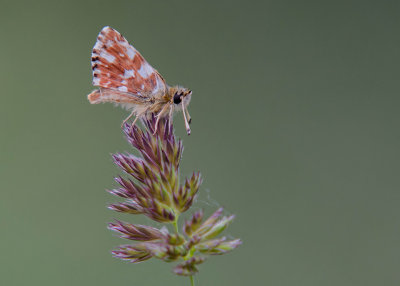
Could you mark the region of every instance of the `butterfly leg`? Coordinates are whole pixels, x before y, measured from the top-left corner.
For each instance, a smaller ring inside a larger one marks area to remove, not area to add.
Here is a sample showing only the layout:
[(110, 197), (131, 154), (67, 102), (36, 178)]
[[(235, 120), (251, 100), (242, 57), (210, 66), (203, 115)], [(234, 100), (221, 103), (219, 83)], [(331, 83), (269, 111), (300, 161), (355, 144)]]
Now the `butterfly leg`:
[(123, 128), (126, 122), (135, 114), (135, 110), (133, 110), (130, 114), (122, 123), (121, 128)]
[(155, 130), (153, 134), (154, 136), (156, 133), (158, 128), (158, 124), (160, 119), (163, 115), (167, 109), (169, 106), (170, 108), (171, 103), (167, 103), (157, 115), (157, 119), (155, 125)]
[(172, 123), (173, 118), (174, 106), (172, 105), (170, 109), (169, 116), (169, 121)]
[(146, 110), (142, 111), (141, 113), (137, 114), (137, 115), (131, 126), (130, 131), (131, 133), (133, 129), (133, 128), (135, 125), (138, 119), (148, 111)]

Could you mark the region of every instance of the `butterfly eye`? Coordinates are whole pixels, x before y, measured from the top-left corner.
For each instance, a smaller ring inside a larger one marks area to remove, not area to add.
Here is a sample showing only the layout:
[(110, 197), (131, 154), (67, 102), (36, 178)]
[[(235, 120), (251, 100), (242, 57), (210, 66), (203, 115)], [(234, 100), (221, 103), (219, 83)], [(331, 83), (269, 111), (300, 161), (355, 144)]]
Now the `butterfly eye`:
[(177, 93), (179, 92), (176, 92), (173, 98), (173, 102), (176, 104), (177, 104), (181, 103), (181, 99), (182, 95), (180, 94)]

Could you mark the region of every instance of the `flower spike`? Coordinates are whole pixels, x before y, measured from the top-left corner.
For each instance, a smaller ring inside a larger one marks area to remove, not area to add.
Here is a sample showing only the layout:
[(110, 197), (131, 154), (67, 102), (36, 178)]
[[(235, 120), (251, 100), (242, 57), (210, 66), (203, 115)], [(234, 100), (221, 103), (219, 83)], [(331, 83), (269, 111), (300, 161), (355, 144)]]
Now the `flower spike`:
[[(124, 125), (124, 132), (128, 141), (134, 149), (138, 150), (138, 155), (126, 153), (117, 153), (113, 155), (114, 163), (126, 174), (126, 178), (121, 176), (114, 178), (120, 187), (107, 191), (111, 194), (123, 199), (123, 201), (111, 204), (109, 209), (119, 212), (134, 214), (142, 214), (159, 223), (165, 224), (165, 226), (158, 228), (151, 226), (127, 223), (117, 220), (113, 223), (109, 223), (108, 228), (118, 233), (121, 238), (137, 242), (132, 245), (121, 245), (112, 252), (114, 257), (134, 263), (138, 263), (151, 258), (157, 258), (167, 262), (178, 261), (179, 263), (174, 269), (175, 274), (183, 276), (192, 276), (198, 272), (198, 265), (204, 262), (207, 256), (224, 254), (238, 247), (241, 243), (241, 239), (227, 241), (225, 237), (216, 238), (232, 221), (235, 215), (223, 216), (223, 208), (219, 209), (205, 220), (202, 210), (196, 212), (181, 225), (182, 233), (179, 232), (178, 221), (179, 216), (191, 207), (199, 190), (202, 180), (201, 174), (197, 171), (184, 180), (180, 180), (180, 163), (183, 150), (182, 140), (175, 138), (173, 127), (170, 121), (164, 117), (160, 119), (156, 128), (157, 120), (154, 115), (142, 121), (146, 129), (141, 129), (137, 126)], [(167, 225), (172, 227), (172, 231), (168, 230)]]

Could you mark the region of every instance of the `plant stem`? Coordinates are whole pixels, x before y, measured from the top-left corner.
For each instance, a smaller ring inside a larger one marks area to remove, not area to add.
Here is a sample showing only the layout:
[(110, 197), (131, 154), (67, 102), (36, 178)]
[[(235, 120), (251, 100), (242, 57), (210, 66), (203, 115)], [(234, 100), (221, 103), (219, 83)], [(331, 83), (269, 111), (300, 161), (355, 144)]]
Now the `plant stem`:
[(174, 228), (176, 233), (179, 234), (178, 223), (178, 216), (176, 216), (176, 218), (172, 224), (173, 224)]
[(190, 276), (191, 286), (194, 286), (194, 281), (193, 276)]

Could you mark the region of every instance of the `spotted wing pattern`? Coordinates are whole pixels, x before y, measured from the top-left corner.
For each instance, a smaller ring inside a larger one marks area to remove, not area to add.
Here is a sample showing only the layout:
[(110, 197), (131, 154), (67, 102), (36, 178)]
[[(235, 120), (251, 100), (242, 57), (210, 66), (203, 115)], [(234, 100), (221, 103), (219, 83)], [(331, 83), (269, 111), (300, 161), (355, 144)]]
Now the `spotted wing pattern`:
[(133, 100), (139, 98), (143, 99), (162, 92), (166, 91), (166, 85), (164, 80), (158, 72), (148, 64), (148, 63), (136, 49), (128, 43), (126, 39), (118, 32), (110, 27), (104, 27), (99, 34), (95, 45), (92, 54), (93, 85), (101, 88), (100, 90), (92, 92), (88, 97), (91, 103), (96, 103), (108, 101), (114, 101), (116, 102), (129, 100), (131, 96)]

